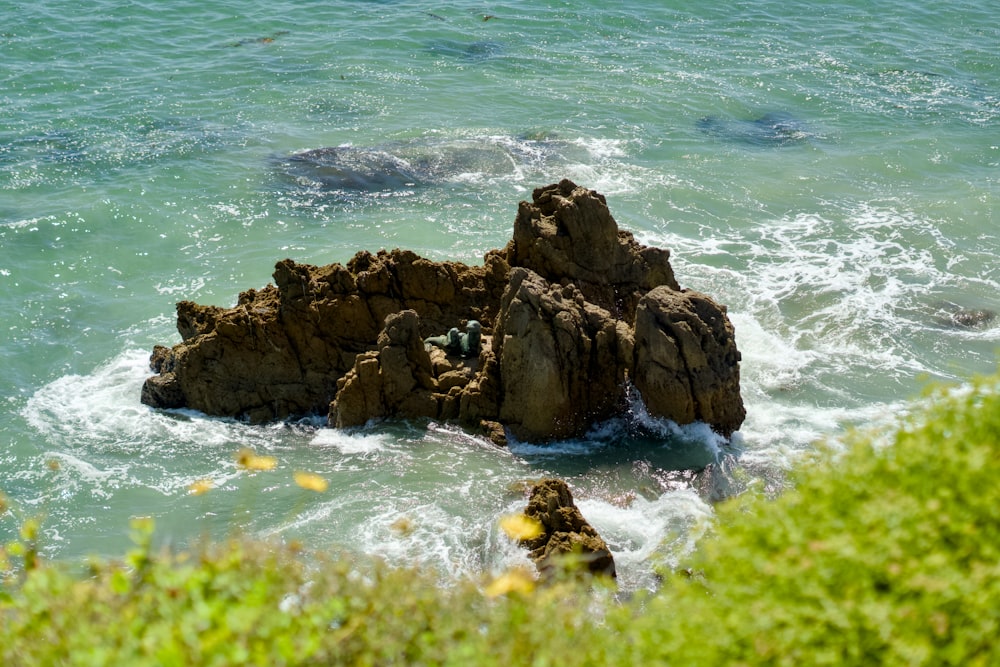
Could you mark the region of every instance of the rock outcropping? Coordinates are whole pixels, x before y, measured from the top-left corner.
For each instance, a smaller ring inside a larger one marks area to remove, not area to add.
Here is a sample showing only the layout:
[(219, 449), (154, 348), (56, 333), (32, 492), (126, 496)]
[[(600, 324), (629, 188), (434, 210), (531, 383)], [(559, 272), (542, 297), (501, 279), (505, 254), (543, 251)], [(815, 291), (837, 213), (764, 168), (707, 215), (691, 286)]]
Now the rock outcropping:
[[(427, 418), (456, 421), (483, 430), (499, 443), (505, 430), (521, 440), (541, 441), (575, 436), (624, 410), (628, 383), (634, 384), (651, 414), (684, 423), (704, 420), (725, 436), (738, 429), (745, 415), (739, 389), (739, 354), (726, 310), (705, 295), (678, 287), (666, 250), (639, 245), (630, 233), (618, 229), (603, 196), (565, 180), (533, 192), (533, 202), (520, 204), (511, 241), (504, 249), (487, 252), (482, 267), (426, 260), (409, 251), (360, 252), (345, 265), (310, 266), (285, 259), (275, 266), (274, 285), (241, 293), (236, 307), (225, 309), (183, 301), (176, 306), (182, 342), (169, 349), (157, 345), (150, 360), (156, 374), (143, 385), (142, 402), (160, 408), (188, 407), (214, 415), (244, 418), (255, 423), (315, 412), (328, 413), (331, 426), (355, 426), (377, 417)], [(482, 323), (482, 344), (478, 358), (467, 359), (424, 344), (424, 339), (471, 321)]]
[(521, 541), (521, 545), (529, 550), (529, 556), (541, 573), (546, 574), (559, 567), (559, 558), (576, 557), (588, 572), (613, 577), (617, 576), (614, 559), (605, 541), (585, 519), (575, 504), (570, 489), (564, 481), (557, 479), (543, 479), (532, 488), (524, 515), (538, 522), (543, 531), (536, 537)]

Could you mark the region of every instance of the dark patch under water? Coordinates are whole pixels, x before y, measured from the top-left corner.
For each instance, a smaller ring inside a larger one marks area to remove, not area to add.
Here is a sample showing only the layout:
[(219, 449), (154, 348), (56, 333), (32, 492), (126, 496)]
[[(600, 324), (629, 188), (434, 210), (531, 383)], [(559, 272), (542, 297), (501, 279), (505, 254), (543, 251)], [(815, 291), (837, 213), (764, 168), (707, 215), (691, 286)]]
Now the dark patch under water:
[(498, 42), (482, 40), (469, 42), (443, 39), (434, 42), (426, 48), (429, 52), (454, 58), (460, 60), (473, 62), (486, 60), (503, 55), (506, 51), (505, 46)]
[(537, 167), (557, 162), (561, 159), (560, 143), (551, 139), (502, 137), (486, 139), (429, 139), (393, 142), (369, 147), (342, 146), (318, 148), (276, 158), (273, 163), (276, 171), (297, 186), (331, 192), (372, 192), (407, 189), (450, 182), (465, 178), (487, 178), (513, 174), (519, 169)]
[(769, 113), (754, 119), (736, 119), (717, 116), (705, 116), (696, 121), (696, 127), (706, 134), (734, 142), (763, 147), (777, 147), (799, 142), (812, 136), (801, 121), (786, 113)]

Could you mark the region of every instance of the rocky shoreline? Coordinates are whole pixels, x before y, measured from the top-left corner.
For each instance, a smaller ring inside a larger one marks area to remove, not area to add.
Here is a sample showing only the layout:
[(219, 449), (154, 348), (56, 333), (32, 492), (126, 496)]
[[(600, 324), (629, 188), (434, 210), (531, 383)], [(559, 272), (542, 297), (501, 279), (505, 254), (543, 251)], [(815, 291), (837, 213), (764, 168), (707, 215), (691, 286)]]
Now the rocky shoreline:
[[(229, 309), (183, 301), (177, 304), (179, 342), (171, 348), (156, 346), (151, 357), (152, 376), (143, 384), (141, 402), (156, 408), (190, 408), (212, 415), (239, 418), (255, 423), (325, 412), (331, 427), (349, 427), (388, 417), (452, 420), (504, 444), (507, 435), (536, 442), (580, 436), (592, 425), (625, 411), (629, 384), (638, 391), (651, 415), (685, 423), (704, 421), (726, 437), (739, 428), (745, 416), (739, 385), (739, 354), (726, 309), (704, 294), (679, 288), (665, 250), (640, 245), (628, 231), (619, 230), (602, 195), (566, 180), (534, 191), (532, 201), (520, 203), (510, 243), (485, 255), (482, 266), (430, 261), (404, 250), (357, 253), (348, 263), (317, 267), (285, 259), (275, 266), (273, 285), (241, 293), (236, 306)], [(473, 320), (481, 324), (480, 354), (468, 358), (425, 343), (425, 339), (465, 326)]]

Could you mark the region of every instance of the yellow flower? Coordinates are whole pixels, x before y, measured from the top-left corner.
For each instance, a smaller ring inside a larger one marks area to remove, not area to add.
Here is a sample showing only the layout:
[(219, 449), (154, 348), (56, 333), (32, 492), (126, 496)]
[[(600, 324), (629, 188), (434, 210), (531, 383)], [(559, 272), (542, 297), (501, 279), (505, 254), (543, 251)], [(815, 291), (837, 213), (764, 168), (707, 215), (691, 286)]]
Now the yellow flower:
[(534, 578), (529, 573), (522, 569), (515, 569), (504, 573), (493, 580), (485, 589), (485, 594), (489, 597), (493, 598), (513, 592), (523, 594), (529, 594), (534, 590), (535, 584)]
[(406, 536), (412, 533), (415, 527), (413, 521), (409, 517), (403, 516), (397, 519), (390, 525), (390, 529), (402, 536)]
[(510, 538), (521, 541), (531, 540), (538, 537), (544, 533), (543, 527), (539, 521), (523, 514), (518, 514), (514, 515), (506, 515), (500, 519), (500, 527)]
[(269, 471), (277, 468), (277, 458), (270, 456), (263, 456), (257, 455), (251, 448), (243, 448), (237, 454), (236, 459), (238, 466), (251, 472), (262, 471)]
[(213, 482), (209, 479), (200, 479), (188, 486), (189, 493), (193, 495), (203, 495), (213, 488)]
[(326, 479), (316, 474), (302, 471), (296, 471), (293, 476), (296, 484), (302, 488), (320, 493), (325, 492), (328, 487), (328, 483)]
[(0, 491), (0, 515), (4, 514), (8, 510), (9, 506), (9, 502), (6, 496)]

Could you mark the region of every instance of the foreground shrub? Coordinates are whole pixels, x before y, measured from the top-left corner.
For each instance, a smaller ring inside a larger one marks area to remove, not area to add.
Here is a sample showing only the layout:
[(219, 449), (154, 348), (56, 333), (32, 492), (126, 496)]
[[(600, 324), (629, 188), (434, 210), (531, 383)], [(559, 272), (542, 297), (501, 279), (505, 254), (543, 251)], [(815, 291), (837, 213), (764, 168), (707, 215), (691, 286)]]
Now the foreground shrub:
[(662, 591), (623, 602), (573, 577), (538, 587), (514, 573), (481, 587), (469, 582), (443, 586), (433, 573), (391, 569), (372, 563), (302, 555), (285, 546), (236, 541), (179, 554), (152, 553), (148, 525), (136, 523), (136, 549), (120, 564), (96, 564), (83, 576), (52, 565), (33, 566), (0, 589), (0, 665), (290, 665), (294, 664), (613, 665), (1000, 665), (995, 639), (1000, 632), (1000, 404), (993, 379), (957, 396), (939, 395), (928, 410), (909, 419), (890, 441), (877, 448), (867, 438), (854, 437), (843, 452), (821, 452), (796, 473), (794, 488), (774, 501), (748, 494), (719, 507), (715, 528), (684, 572), (667, 575)]
[(996, 638), (1000, 635), (1000, 404), (995, 379), (977, 382), (971, 392), (936, 396), (930, 409), (910, 417), (888, 443), (877, 447), (868, 439), (855, 435), (844, 454), (822, 453), (798, 471), (793, 489), (771, 503), (755, 497), (740, 498), (718, 510), (719, 533), (703, 544), (690, 577), (679, 576), (648, 604), (629, 629), (639, 637), (645, 659), (662, 658), (676, 664), (865, 665), (1000, 665)]
[(92, 564), (84, 577), (55, 566), (34, 567), (0, 596), (0, 665), (236, 665), (417, 664), (522, 665), (527, 658), (560, 657), (573, 649), (574, 634), (586, 627), (594, 633), (596, 626), (575, 604), (584, 591), (570, 580), (539, 591), (532, 584), (504, 587), (489, 595), (469, 582), (442, 587), (434, 573), (390, 568), (373, 561), (353, 562), (348, 558), (330, 559), (312, 554), (305, 558), (294, 547), (236, 540), (178, 554), (150, 552), (148, 535), (140, 524), (136, 548), (122, 564)]

